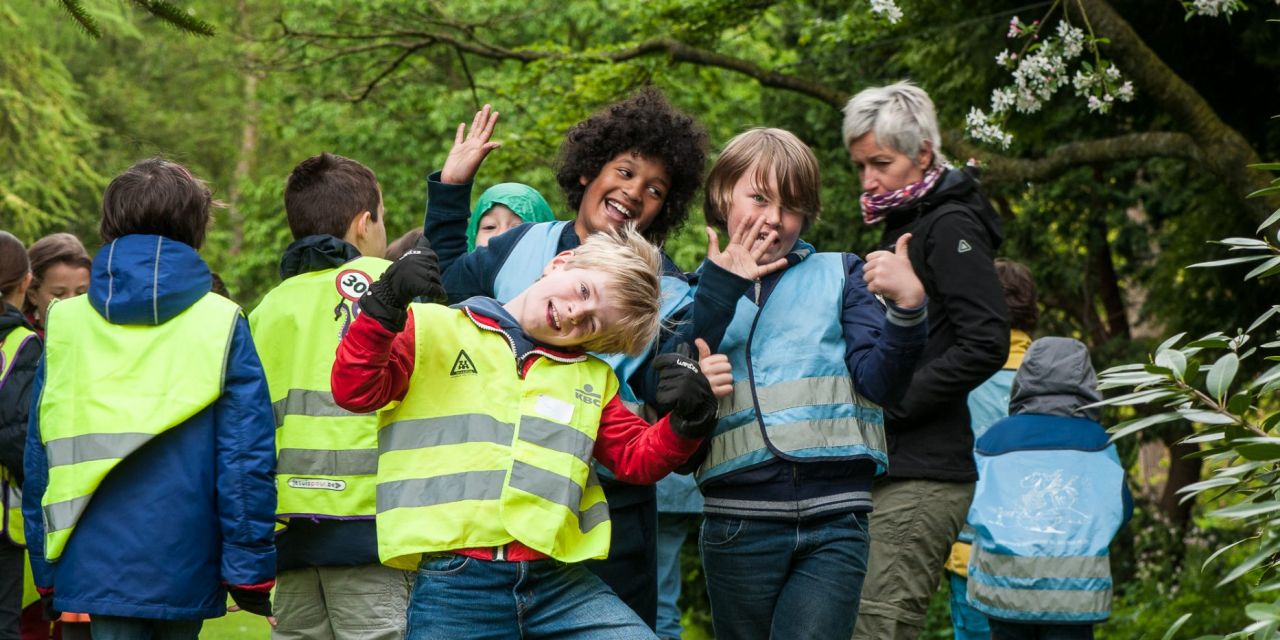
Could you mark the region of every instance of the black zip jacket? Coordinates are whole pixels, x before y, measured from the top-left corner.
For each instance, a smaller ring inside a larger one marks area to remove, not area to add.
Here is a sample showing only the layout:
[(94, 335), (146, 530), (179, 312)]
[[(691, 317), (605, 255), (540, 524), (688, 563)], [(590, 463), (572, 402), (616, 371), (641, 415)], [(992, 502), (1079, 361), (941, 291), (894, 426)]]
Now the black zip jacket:
[[(23, 478), (23, 458), (27, 435), (32, 383), (43, 349), (41, 340), (33, 335), (17, 353), (14, 360), (5, 377), (0, 380), (0, 464), (15, 477), (16, 482), (20, 485)], [(5, 339), (15, 328), (22, 327), (34, 330), (20, 310), (0, 301), (0, 340)]]
[(977, 480), (967, 395), (1005, 364), (1009, 348), (1008, 312), (994, 268), (994, 254), (1004, 238), (999, 217), (979, 189), (976, 178), (964, 170), (948, 170), (931, 192), (916, 202), (888, 213), (880, 247), (891, 251), (900, 235), (913, 233), (908, 252), (915, 272), (922, 281), (928, 296), (929, 337), (906, 394), (897, 404), (886, 408), (886, 433), (889, 446), (889, 478), (969, 482)]

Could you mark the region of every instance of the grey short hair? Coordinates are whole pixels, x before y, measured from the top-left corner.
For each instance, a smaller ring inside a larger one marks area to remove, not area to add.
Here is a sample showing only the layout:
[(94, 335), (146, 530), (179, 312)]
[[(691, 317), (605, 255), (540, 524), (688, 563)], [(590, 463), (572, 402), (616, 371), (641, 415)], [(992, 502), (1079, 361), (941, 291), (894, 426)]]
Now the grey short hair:
[(927, 140), (933, 153), (933, 166), (945, 163), (941, 150), (941, 142), (934, 104), (925, 91), (909, 81), (901, 81), (887, 86), (868, 88), (855, 95), (845, 106), (842, 132), (846, 148), (868, 132), (873, 132), (878, 143), (912, 157), (921, 151)]

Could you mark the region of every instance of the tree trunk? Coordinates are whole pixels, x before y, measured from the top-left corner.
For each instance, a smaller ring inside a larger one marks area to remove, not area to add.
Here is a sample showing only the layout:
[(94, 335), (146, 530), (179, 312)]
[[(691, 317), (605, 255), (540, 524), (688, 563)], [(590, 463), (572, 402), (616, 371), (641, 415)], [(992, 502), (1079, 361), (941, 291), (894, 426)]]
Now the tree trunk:
[[(242, 104), (244, 109), (239, 148), (236, 162), (228, 192), (228, 216), (232, 226), (232, 235), (228, 250), (228, 255), (235, 256), (243, 249), (245, 217), (241, 208), (241, 184), (249, 177), (257, 150), (257, 131), (259, 106), (256, 89), (259, 78), (253, 54), (246, 51), (243, 66)], [(237, 14), (241, 33), (247, 33), (249, 24), (249, 11), (246, 0), (237, 0)]]

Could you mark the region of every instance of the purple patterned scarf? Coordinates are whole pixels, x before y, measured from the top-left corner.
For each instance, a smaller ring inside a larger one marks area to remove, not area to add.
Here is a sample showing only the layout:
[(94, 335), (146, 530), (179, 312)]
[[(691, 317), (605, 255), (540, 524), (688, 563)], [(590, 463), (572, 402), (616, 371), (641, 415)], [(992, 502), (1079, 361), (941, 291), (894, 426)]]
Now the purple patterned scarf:
[(889, 210), (918, 200), (930, 191), (945, 169), (942, 165), (937, 165), (927, 171), (920, 181), (909, 184), (898, 190), (886, 194), (874, 195), (864, 192), (860, 198), (863, 220), (866, 225), (873, 225), (879, 223), (885, 218)]

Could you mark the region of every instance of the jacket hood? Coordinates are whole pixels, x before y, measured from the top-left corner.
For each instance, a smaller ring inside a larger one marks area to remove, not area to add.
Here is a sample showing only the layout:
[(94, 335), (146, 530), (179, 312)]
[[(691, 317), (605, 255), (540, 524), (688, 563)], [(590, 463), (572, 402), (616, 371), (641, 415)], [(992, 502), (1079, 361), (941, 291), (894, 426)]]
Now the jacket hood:
[(175, 240), (153, 235), (129, 235), (114, 240), (97, 253), (93, 262), (88, 297), (93, 308), (111, 323), (122, 325), (159, 325), (179, 314), (211, 291), (211, 278), (208, 266), (193, 248)]
[(998, 214), (992, 207), (988, 199), (980, 191), (979, 173), (978, 168), (967, 166), (960, 169), (947, 169), (932, 190), (916, 202), (908, 204), (889, 213), (886, 222), (888, 230), (911, 222), (919, 217), (950, 203), (956, 203), (973, 212), (975, 218), (981, 222), (990, 237), (993, 251), (999, 248), (1004, 238), (1002, 223)]
[(282, 257), (279, 269), (282, 280), (296, 275), (338, 267), (347, 262), (361, 257), (361, 253), (356, 247), (341, 239), (330, 235), (311, 235), (294, 241), (286, 249)]
[(25, 327), (34, 331), (35, 329), (28, 321), (25, 315), (18, 308), (6, 303), (0, 303), (0, 335), (6, 335), (8, 331), (18, 327)]
[(1074, 417), (1085, 417), (1096, 421), (1100, 414), (1099, 408), (1081, 409), (1085, 406), (1103, 400), (1097, 388), (1097, 378), (1086, 346), (1077, 340), (1059, 337), (1045, 337), (1032, 342), (1012, 383), (1010, 402), (1010, 415), (1027, 413)]

